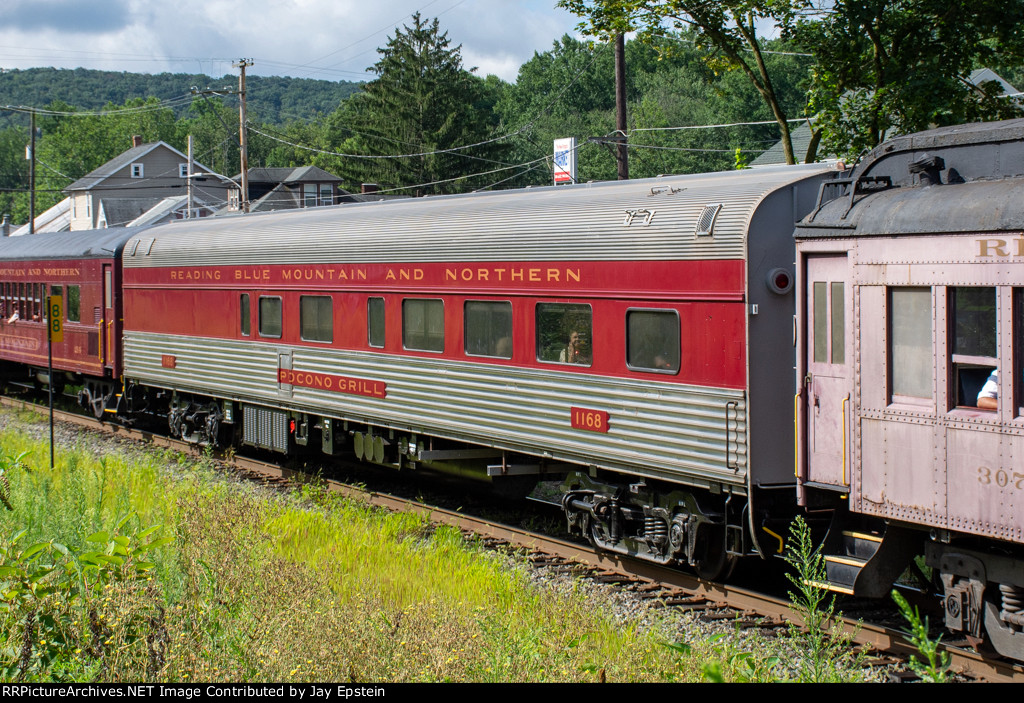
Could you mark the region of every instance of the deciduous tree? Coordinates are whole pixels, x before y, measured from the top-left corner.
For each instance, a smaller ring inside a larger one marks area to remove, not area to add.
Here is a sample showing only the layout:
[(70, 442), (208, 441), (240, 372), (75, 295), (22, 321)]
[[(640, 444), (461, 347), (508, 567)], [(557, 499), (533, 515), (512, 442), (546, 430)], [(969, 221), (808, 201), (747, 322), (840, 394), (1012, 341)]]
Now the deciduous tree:
[(815, 16), (793, 17), (786, 24), (787, 32), (816, 56), (809, 111), (816, 116), (824, 135), (823, 144), (832, 153), (854, 157), (892, 135), (963, 122), (1000, 119), (1022, 114), (1018, 102), (1001, 97), (997, 83), (977, 86), (967, 80), (974, 67), (1000, 64), (1024, 57), (1024, 0), (836, 0), (821, 4)]
[(763, 52), (762, 38), (757, 33), (757, 24), (787, 16), (805, 3), (799, 0), (560, 0), (557, 4), (584, 18), (581, 28), (593, 35), (607, 38), (619, 33), (637, 31), (642, 39), (654, 39), (668, 27), (692, 32), (697, 39), (715, 50), (717, 63), (723, 68), (742, 72), (752, 84), (768, 106), (780, 129), (784, 151), (788, 163), (795, 163), (787, 112), (780, 98)]

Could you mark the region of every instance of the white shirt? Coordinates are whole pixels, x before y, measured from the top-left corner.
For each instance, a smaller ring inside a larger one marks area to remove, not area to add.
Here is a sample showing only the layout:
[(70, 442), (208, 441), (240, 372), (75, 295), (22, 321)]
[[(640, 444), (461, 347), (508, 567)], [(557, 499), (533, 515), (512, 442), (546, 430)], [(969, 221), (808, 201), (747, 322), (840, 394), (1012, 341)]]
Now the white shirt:
[(977, 399), (979, 400), (985, 398), (998, 399), (998, 370), (996, 369), (991, 373), (986, 382), (978, 394)]

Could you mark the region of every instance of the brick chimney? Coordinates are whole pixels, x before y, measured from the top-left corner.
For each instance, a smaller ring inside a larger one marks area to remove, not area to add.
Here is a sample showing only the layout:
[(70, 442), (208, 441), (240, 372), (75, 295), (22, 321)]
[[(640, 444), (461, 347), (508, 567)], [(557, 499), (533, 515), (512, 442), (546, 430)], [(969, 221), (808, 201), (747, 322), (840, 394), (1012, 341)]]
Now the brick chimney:
[(361, 186), (361, 194), (368, 194), (375, 193), (379, 191), (379, 185), (375, 183), (363, 183)]
[(141, 135), (132, 135), (132, 147), (140, 147), (143, 143), (143, 139)]

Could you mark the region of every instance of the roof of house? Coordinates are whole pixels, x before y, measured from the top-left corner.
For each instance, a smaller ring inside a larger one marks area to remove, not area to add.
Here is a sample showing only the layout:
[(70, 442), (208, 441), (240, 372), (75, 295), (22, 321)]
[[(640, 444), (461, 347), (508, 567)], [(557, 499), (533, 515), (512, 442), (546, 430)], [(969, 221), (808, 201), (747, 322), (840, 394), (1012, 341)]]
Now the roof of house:
[(339, 189), (340, 191), (337, 200), (338, 204), (348, 203), (371, 202), (376, 202), (388, 200), (408, 199), (413, 196), (402, 194), (396, 194), (376, 192), (362, 193), (352, 193)]
[[(164, 141), (158, 141), (131, 148), (115, 157), (74, 182), (65, 188), (65, 192), (89, 190), (101, 183), (132, 163), (139, 161), (158, 148), (163, 148), (169, 150), (185, 161), (189, 160), (187, 156)], [(195, 170), (212, 173), (211, 169), (197, 162), (193, 162)]]
[[(35, 232), (62, 232), (70, 229), (71, 213), (71, 198), (65, 198), (53, 206), (35, 217)], [(27, 223), (11, 231), (11, 236), (29, 235), (29, 224)]]
[(1005, 95), (1017, 95), (1020, 91), (1004, 79), (989, 68), (979, 68), (972, 72), (967, 80), (974, 85), (979, 86), (983, 83), (991, 81), (997, 82)]
[(110, 227), (124, 226), (155, 206), (161, 201), (161, 197), (148, 197), (144, 198), (101, 198), (99, 210), (101, 216), (99, 221)]
[(293, 190), (283, 183), (278, 183), (268, 192), (257, 200), (250, 203), (249, 212), (255, 212), (288, 209), (294, 209), (300, 207), (299, 195)]
[[(807, 120), (792, 129), (790, 133), (794, 156), (798, 163), (803, 163), (806, 157), (806, 153), (812, 137), (812, 130), (811, 125)], [(750, 163), (751, 167), (786, 164), (785, 154), (781, 140), (761, 154)], [(818, 160), (824, 160), (820, 154)], [(830, 155), (824, 158), (836, 158)]]
[[(269, 167), (249, 168), (248, 173), (248, 179), (250, 183), (277, 183), (290, 184), (300, 182), (342, 182), (341, 178), (314, 166), (304, 166), (300, 167)], [(242, 174), (238, 173), (234, 178), (236, 182), (240, 180)]]

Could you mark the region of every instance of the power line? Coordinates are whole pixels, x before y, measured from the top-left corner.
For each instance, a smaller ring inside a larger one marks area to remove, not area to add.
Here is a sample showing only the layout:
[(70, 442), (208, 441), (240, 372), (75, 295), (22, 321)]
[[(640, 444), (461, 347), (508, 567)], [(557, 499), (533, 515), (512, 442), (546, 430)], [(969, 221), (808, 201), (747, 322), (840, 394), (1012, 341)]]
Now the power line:
[(183, 104), (192, 100), (191, 94), (162, 100), (156, 103), (149, 103), (137, 106), (118, 108), (111, 110), (85, 111), (63, 111), (23, 106), (12, 106), (8, 105), (0, 106), (0, 110), (29, 114), (69, 117), (103, 117), (107, 116), (136, 114), (160, 110)]
[(296, 148), (325, 155), (349, 158), (373, 160), (391, 160), (450, 153), (485, 145), (509, 138), (516, 133), (503, 135), (495, 138), (471, 144), (446, 149), (398, 155), (363, 155), (335, 152), (299, 144), (286, 140), (263, 131), (247, 123), (247, 128), (265, 137)]
[(498, 168), (483, 172), (476, 173), (424, 183), (406, 186), (400, 186), (392, 188), (375, 191), (377, 193), (385, 193), (397, 191), (414, 189), (468, 179), (523, 167), (543, 161), (551, 157), (544, 157), (520, 164)]
[(585, 71), (589, 70), (606, 45), (593, 54), (590, 62), (579, 70), (573, 77), (551, 101), (540, 110), (536, 116), (516, 131), (490, 139), (472, 144), (446, 149), (399, 155), (362, 155), (333, 152), (295, 143), (266, 133), (248, 123), (247, 128), (266, 137), (293, 147), (326, 155), (348, 158), (367, 159), (397, 159), (451, 153), (493, 143), (514, 137), (531, 129), (538, 119), (550, 109), (576, 82)]
[[(630, 143), (627, 148), (631, 148), (658, 150), (685, 152), (727, 153), (736, 153), (737, 149), (690, 148), (678, 147), (671, 147)], [(761, 153), (768, 151), (765, 149), (755, 149), (739, 148), (740, 152)], [(614, 142), (610, 141), (602, 143), (619, 144), (620, 142), (616, 141)]]
[[(745, 126), (770, 125), (774, 125), (778, 124), (778, 120), (768, 120), (766, 121), (727, 123), (708, 125), (693, 125), (674, 127), (641, 128), (631, 129), (629, 133), (656, 131), (673, 131), (688, 130), (711, 129)], [(793, 119), (787, 119), (786, 122), (805, 122), (808, 118), (795, 118)]]
[[(814, 54), (798, 52), (789, 52), (761, 49), (759, 53), (764, 54), (806, 57), (814, 58)], [(697, 46), (697, 42), (680, 37), (676, 37), (664, 35), (650, 35), (654, 38), (663, 39)], [(744, 52), (753, 53), (753, 50), (749, 48), (744, 48)]]

